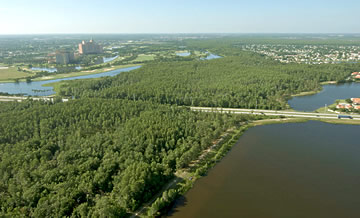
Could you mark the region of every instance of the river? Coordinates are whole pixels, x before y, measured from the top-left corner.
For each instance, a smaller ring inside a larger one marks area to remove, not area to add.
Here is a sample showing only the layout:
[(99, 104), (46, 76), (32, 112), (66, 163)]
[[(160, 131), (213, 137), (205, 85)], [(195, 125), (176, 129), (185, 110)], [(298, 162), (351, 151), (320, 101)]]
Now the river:
[(345, 83), (336, 85), (332, 84), (328, 85), (324, 85), (322, 91), (313, 95), (302, 96), (294, 97), (290, 100), (288, 102), (291, 107), (292, 108), (298, 111), (307, 111), (309, 112), (325, 106), (325, 104), (330, 105), (334, 103), (338, 99), (344, 99), (356, 97), (360, 97), (360, 83)]
[(277, 124), (255, 127), (246, 131), (226, 157), (211, 170), (207, 175), (196, 182), (194, 186), (183, 198), (178, 201), (170, 216), (175, 218), (179, 217), (205, 217), (210, 218), (215, 217), (278, 218), (314, 217), (319, 218), (359, 217), (360, 211), (360, 185), (360, 145), (358, 137), (360, 130), (360, 126), (328, 124), (316, 121), (310, 121), (306, 123), (299, 123)]
[(35, 81), (28, 83), (24, 82), (14, 83), (0, 83), (0, 92), (5, 92), (11, 94), (22, 94), (36, 96), (45, 96), (55, 94), (55, 93), (52, 87), (44, 87), (43, 85), (45, 84), (62, 81), (63, 80), (70, 80), (83, 79), (96, 78), (108, 76), (114, 76), (120, 74), (118, 73), (129, 71), (140, 68), (140, 66), (135, 66), (133, 67), (129, 67), (101, 73), (72, 77), (58, 79), (42, 81)]

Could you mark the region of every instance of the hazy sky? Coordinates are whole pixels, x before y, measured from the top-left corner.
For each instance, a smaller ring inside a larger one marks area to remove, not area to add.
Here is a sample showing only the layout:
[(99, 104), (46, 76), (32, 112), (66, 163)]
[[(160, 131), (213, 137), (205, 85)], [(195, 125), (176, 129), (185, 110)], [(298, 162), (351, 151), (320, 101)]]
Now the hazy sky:
[(360, 0), (246, 0), (148, 0), (41, 0), (0, 0), (0, 34), (63, 33), (360, 33)]

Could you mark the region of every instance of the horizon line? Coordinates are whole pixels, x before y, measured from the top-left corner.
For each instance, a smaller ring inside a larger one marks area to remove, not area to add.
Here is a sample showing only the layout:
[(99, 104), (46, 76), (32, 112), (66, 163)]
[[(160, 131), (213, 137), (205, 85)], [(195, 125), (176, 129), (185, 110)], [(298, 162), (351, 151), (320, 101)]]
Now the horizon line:
[(116, 32), (111, 33), (107, 33), (103, 32), (105, 33), (0, 33), (0, 36), (24, 35), (91, 35), (143, 35), (166, 35), (197, 34), (332, 34), (341, 35), (360, 34), (360, 32), (353, 33), (339, 32), (318, 32), (320, 33), (312, 32), (201, 32), (197, 33), (193, 32), (186, 32), (170, 33), (166, 32), (156, 33), (145, 33), (147, 32), (141, 33), (114, 33)]

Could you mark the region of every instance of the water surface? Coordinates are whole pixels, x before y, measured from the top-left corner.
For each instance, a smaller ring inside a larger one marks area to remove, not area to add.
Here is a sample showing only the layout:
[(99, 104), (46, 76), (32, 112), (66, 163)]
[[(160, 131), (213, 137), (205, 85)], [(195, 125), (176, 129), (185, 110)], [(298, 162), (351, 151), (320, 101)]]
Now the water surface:
[(205, 217), (209, 218), (226, 217), (267, 218), (303, 218), (307, 217), (326, 218), (337, 218), (341, 217), (356, 218), (360, 216), (360, 157), (360, 144), (358, 138), (360, 130), (360, 126), (328, 124), (314, 121), (310, 121), (306, 123), (278, 124), (254, 127), (250, 129), (244, 134), (226, 157), (211, 170), (207, 176), (197, 181), (192, 189), (179, 201), (171, 216), (175, 218), (179, 217), (194, 218)]
[(209, 53), (207, 57), (203, 58), (200, 59), (202, 60), (208, 60), (222, 58), (221, 56), (210, 53)]
[[(51, 73), (57, 72), (57, 68), (53, 67), (32, 67), (31, 70), (40, 71), (45, 71)], [(82, 69), (82, 67), (80, 66), (76, 66), (72, 68), (78, 70)]]
[(181, 53), (176, 53), (176, 55), (185, 57), (190, 55), (192, 53), (188, 52), (179, 52)]
[(288, 101), (289, 105), (294, 109), (300, 111), (313, 111), (317, 109), (325, 106), (325, 104), (330, 105), (334, 103), (338, 99), (345, 99), (349, 98), (360, 97), (360, 83), (344, 83), (346, 84), (333, 85), (335, 84), (324, 85), (322, 91), (318, 93), (313, 95), (293, 97), (292, 99)]
[(115, 57), (110, 57), (106, 58), (108, 57), (103, 57), (103, 62), (106, 63), (107, 63), (116, 59), (118, 56), (113, 56)]
[(122, 72), (133, 70), (138, 68), (141, 66), (134, 66), (136, 67), (131, 67), (119, 69), (111, 71), (95, 74), (86, 75), (82, 76), (71, 77), (58, 79), (42, 81), (36, 81), (28, 83), (24, 82), (14, 83), (0, 83), (0, 92), (5, 92), (11, 94), (21, 94), (37, 96), (43, 96), (55, 94), (55, 93), (52, 87), (43, 87), (42, 85), (50, 83), (57, 82), (64, 80), (87, 79), (92, 78), (96, 78), (108, 76), (114, 76)]

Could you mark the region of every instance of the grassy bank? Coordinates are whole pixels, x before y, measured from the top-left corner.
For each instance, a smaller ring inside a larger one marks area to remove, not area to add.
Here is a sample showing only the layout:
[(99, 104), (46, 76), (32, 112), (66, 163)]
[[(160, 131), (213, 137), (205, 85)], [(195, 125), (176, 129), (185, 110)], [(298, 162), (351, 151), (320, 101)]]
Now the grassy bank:
[(62, 74), (58, 74), (51, 76), (36, 78), (32, 80), (34, 81), (42, 81), (56, 79), (66, 78), (71, 77), (88, 75), (101, 73), (119, 69), (136, 66), (138, 66), (138, 64), (130, 64), (126, 65), (114, 66), (108, 68), (104, 68), (93, 70), (91, 70), (76, 72)]
[(318, 93), (323, 89), (319, 90), (313, 91), (302, 92), (297, 94), (291, 95), (291, 97), (297, 97), (302, 96), (313, 95)]
[(30, 74), (25, 72), (19, 71), (18, 72), (17, 67), (5, 67), (0, 69), (0, 82), (14, 82), (15, 79), (18, 79), (23, 78), (28, 76), (32, 76), (36, 74)]
[[(320, 90), (316, 90), (303, 92), (296, 94), (290, 96), (292, 97), (297, 97), (302, 96), (313, 95), (318, 93), (322, 91), (322, 87)], [(328, 81), (324, 82), (321, 82), (320, 85), (326, 85), (333, 84), (337, 84), (337, 82), (335, 81)]]

